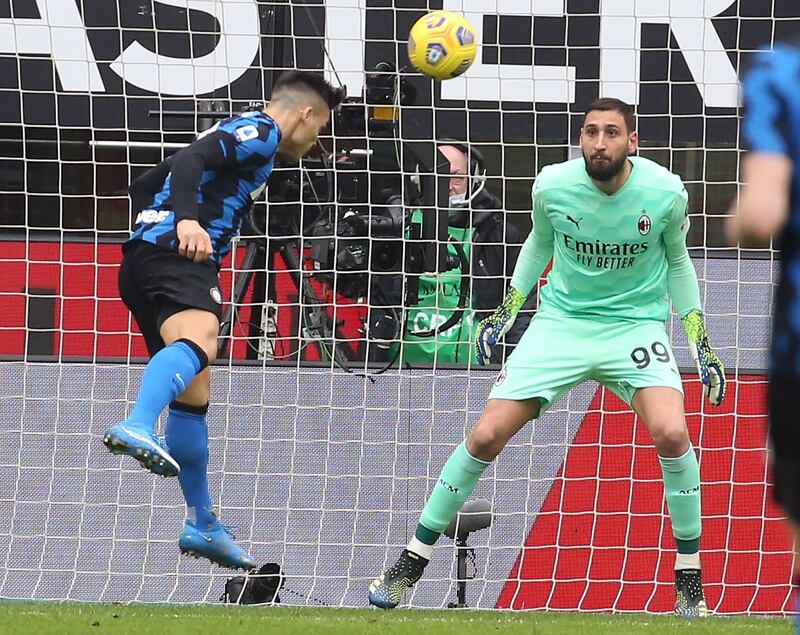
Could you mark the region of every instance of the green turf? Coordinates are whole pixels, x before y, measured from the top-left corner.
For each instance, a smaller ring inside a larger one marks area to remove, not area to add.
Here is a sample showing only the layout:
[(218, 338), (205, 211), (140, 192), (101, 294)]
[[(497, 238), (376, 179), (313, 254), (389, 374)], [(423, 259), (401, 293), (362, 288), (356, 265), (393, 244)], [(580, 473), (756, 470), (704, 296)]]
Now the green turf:
[(786, 619), (743, 617), (729, 618), (718, 617), (690, 622), (662, 616), (526, 612), (396, 610), (392, 612), (364, 609), (315, 609), (207, 606), (7, 603), (0, 605), (0, 632), (18, 635), (71, 635), (75, 634), (146, 635), (200, 634), (205, 635), (367, 635), (468, 635), (472, 634), (533, 635), (565, 634), (622, 635), (648, 633), (734, 634), (791, 633), (790, 621)]

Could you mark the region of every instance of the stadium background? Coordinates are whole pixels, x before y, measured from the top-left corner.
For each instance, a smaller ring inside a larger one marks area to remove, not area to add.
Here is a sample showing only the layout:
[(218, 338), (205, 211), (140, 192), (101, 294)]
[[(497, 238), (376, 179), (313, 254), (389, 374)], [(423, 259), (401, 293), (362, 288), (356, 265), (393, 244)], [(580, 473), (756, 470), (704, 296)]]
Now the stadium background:
[[(171, 2), (58, 4), (30, 0), (0, 6), (0, 157), (0, 431), (0, 598), (209, 601), (217, 598), (221, 574), (200, 563), (177, 561), (173, 534), (183, 514), (175, 487), (148, 478), (102, 452), (98, 435), (133, 399), (140, 369), (109, 362), (141, 357), (144, 349), (116, 295), (115, 268), (131, 216), (124, 190), (131, 177), (163, 157), (160, 148), (98, 146), (97, 141), (187, 143), (195, 122), (148, 117), (148, 111), (242, 104), (269, 94), (272, 68), (325, 69), (324, 40), (352, 94), (359, 94), (364, 70), (385, 59), (403, 65), (403, 34), (428, 5), (420, 2), (218, 3), (216, 19), (199, 3), (188, 13)], [(714, 342), (731, 369), (733, 391), (722, 411), (705, 411), (693, 375), (687, 374), (687, 405), (704, 481), (705, 565), (710, 605), (723, 612), (780, 612), (787, 608), (791, 558), (777, 510), (770, 503), (764, 454), (764, 368), (775, 254), (725, 249), (720, 222), (736, 190), (739, 160), (737, 90), (729, 80), (757, 47), (798, 33), (800, 10), (784, 2), (708, 2), (709, 22), (692, 15), (670, 26), (653, 7), (664, 3), (576, 1), (524, 3), (500, 1), (465, 7), (481, 14), (482, 44), (478, 72), (507, 79), (481, 84), (496, 101), (463, 100), (473, 89), (457, 80), (436, 88), (414, 76), (419, 106), (439, 136), (466, 137), (488, 157), (491, 189), (504, 198), (510, 220), (527, 230), (530, 180), (543, 165), (571, 157), (583, 106), (606, 90), (637, 102), (644, 154), (669, 165), (687, 181), (693, 225), (690, 240)], [(216, 370), (212, 417), (212, 481), (224, 516), (243, 526), (242, 536), (260, 558), (282, 562), (296, 590), (329, 604), (363, 606), (364, 584), (407, 539), (439, 467), (480, 410), (494, 374), (478, 370), (402, 370), (373, 383), (311, 365), (261, 366), (232, 364)], [(511, 446), (474, 495), (492, 497), (496, 518), (492, 530), (475, 535), (479, 579), (469, 585), (474, 605), (659, 611), (671, 608), (671, 559), (655, 547), (672, 548), (657, 463), (642, 428), (611, 395), (588, 385), (576, 391)], [(254, 51), (249, 62), (231, 58), (206, 78), (205, 90), (172, 83), (172, 97), (153, 83), (184, 75), (160, 76), (167, 59), (147, 73), (125, 72), (125, 52), (152, 50), (183, 61), (216, 52), (227, 24), (239, 38), (237, 51)], [(416, 606), (440, 606), (453, 598), (453, 559), (442, 545), (433, 570), (410, 599)], [(683, 367), (689, 367), (681, 333), (671, 325)], [(64, 37), (30, 37), (47, 22)], [(640, 33), (640, 41), (616, 40), (616, 59), (609, 42), (624, 32)], [(640, 82), (630, 82), (630, 59), (637, 60)], [(245, 345), (235, 342), (232, 357), (244, 358)]]

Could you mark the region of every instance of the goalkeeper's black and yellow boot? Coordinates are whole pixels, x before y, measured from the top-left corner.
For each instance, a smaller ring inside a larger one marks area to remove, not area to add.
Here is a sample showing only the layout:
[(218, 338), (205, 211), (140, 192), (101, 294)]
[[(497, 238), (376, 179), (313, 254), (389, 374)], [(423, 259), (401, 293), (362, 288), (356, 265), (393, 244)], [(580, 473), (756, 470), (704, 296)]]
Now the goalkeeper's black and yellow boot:
[(403, 600), (406, 590), (417, 582), (421, 577), (428, 560), (408, 550), (404, 550), (395, 564), (370, 583), (368, 596), (370, 604), (385, 609), (393, 609)]
[(682, 569), (675, 571), (676, 596), (675, 615), (680, 617), (689, 618), (707, 617), (708, 611), (702, 584), (701, 570), (697, 569)]

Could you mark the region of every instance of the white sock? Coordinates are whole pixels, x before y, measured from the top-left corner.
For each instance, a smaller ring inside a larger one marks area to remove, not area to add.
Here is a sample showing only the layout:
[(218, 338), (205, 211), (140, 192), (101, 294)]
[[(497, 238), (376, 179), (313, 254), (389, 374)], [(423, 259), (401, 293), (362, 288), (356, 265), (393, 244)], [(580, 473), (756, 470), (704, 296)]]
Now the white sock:
[(675, 570), (694, 569), (699, 570), (701, 569), (699, 551), (692, 554), (687, 554), (677, 553), (676, 556), (674, 568)]
[(426, 560), (430, 560), (432, 556), (434, 548), (433, 545), (428, 545), (422, 542), (415, 537), (412, 537), (406, 548), (407, 550), (420, 556)]

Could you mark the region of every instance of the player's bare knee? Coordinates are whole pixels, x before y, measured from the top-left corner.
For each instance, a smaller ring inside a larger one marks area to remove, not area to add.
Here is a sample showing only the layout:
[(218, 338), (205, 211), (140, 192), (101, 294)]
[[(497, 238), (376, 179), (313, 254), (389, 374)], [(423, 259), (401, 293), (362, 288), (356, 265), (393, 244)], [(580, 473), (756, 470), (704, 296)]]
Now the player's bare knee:
[(165, 342), (170, 343), (179, 339), (189, 340), (204, 352), (209, 362), (215, 361), (217, 353), (217, 342), (219, 330), (219, 322), (216, 315), (207, 311), (196, 309), (188, 309), (173, 315), (165, 321), (161, 327), (161, 335)]
[(653, 434), (654, 443), (659, 456), (672, 457), (680, 456), (688, 450), (690, 442), (688, 430), (683, 422), (678, 423), (666, 423), (658, 428)]
[(474, 457), (485, 461), (489, 461), (493, 460), (506, 444), (507, 440), (497, 426), (482, 422), (470, 433), (467, 442), (467, 449)]
[(214, 362), (217, 358), (217, 351), (218, 345), (216, 332), (212, 334), (209, 334), (197, 344), (205, 351), (209, 363)]
[(197, 375), (196, 375), (190, 384), (178, 397), (177, 401), (195, 407), (200, 407), (208, 404), (210, 397), (210, 372), (208, 366)]
[(208, 324), (207, 328), (197, 329), (192, 329), (191, 335), (185, 337), (196, 344), (205, 354), (209, 363), (215, 361), (217, 357), (218, 327), (215, 322), (214, 326)]
[(217, 356), (219, 324), (215, 319), (212, 321), (208, 321), (203, 324), (201, 328), (196, 329), (193, 334), (195, 341), (203, 350), (206, 354), (210, 363), (216, 360)]

